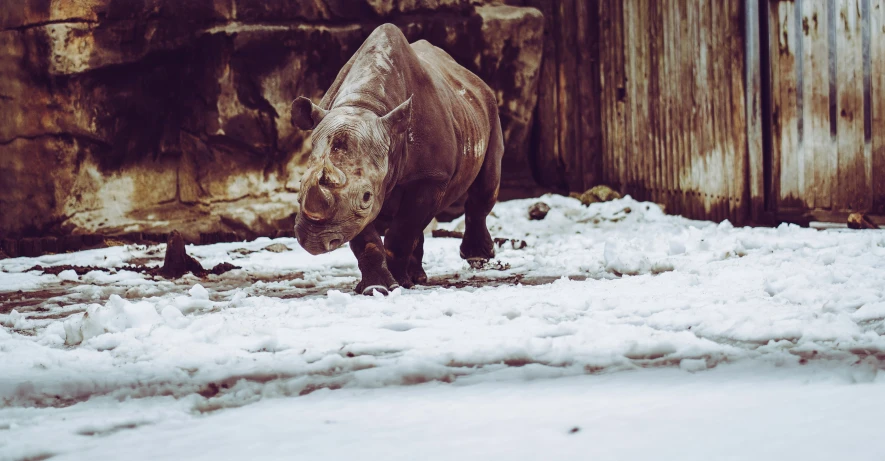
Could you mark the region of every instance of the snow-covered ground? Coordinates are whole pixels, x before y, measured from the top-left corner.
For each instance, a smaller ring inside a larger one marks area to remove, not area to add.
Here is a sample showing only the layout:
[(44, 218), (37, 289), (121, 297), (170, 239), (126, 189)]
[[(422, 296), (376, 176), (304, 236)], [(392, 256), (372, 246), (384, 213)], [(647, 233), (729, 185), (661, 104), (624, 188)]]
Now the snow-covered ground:
[[(524, 250), (503, 244), (489, 270), (472, 270), (458, 256), (459, 239), (426, 238), (425, 267), (433, 285), (366, 298), (350, 293), (360, 274), (349, 248), (311, 257), (291, 238), (186, 248), (207, 267), (226, 261), (242, 268), (219, 275), (170, 281), (124, 270), (50, 275), (26, 270), (35, 266), (71, 265), (119, 268), (126, 264), (160, 265), (164, 247), (128, 246), (0, 262), (0, 459), (364, 459), (834, 459), (885, 459), (885, 373), (885, 231), (809, 230), (797, 227), (740, 228), (664, 215), (655, 205), (626, 199), (585, 207), (570, 197), (544, 196), (552, 210), (543, 221), (528, 221), (529, 200), (498, 203), (489, 224), (493, 236), (526, 240)], [(292, 250), (276, 252), (263, 249), (279, 242)], [(458, 221), (440, 226), (457, 231)]]

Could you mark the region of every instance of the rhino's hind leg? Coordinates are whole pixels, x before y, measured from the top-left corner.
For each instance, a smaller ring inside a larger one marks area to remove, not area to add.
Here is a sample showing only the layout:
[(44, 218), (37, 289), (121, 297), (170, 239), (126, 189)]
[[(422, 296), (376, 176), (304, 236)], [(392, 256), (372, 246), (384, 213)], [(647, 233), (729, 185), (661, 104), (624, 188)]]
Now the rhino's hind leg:
[(486, 219), (496, 202), (500, 185), (501, 167), (501, 160), (503, 153), (503, 144), (500, 125), (496, 124), (492, 131), (488, 149), (480, 172), (468, 191), (468, 196), (465, 206), (465, 228), (464, 235), (460, 248), (460, 256), (474, 266), (478, 266), (495, 256), (494, 245), (486, 224)]
[(357, 259), (362, 278), (354, 290), (359, 294), (372, 295), (375, 290), (385, 295), (399, 286), (387, 267), (384, 246), (373, 224), (370, 224), (350, 242), (350, 247)]
[(424, 250), (423, 251), (424, 238), (423, 233), (419, 238), (412, 255), (408, 268), (409, 276), (413, 284), (420, 285), (426, 284), (427, 280), (427, 276), (423, 268), (423, 258)]

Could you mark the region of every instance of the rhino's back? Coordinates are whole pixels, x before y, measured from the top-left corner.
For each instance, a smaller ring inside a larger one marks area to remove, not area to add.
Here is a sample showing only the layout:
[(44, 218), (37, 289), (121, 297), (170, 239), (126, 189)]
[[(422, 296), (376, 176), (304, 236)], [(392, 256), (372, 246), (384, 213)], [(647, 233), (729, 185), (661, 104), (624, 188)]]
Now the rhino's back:
[(493, 92), (478, 76), (459, 64), (446, 52), (424, 40), (419, 40), (411, 45), (428, 75), (431, 79), (446, 109), (450, 111), (455, 130), (456, 152), (462, 159), (457, 179), (472, 181), (478, 172), (485, 154), (494, 120), (497, 116), (497, 103)]
[(448, 99), (454, 105), (461, 105), (471, 109), (472, 114), (481, 115), (488, 120), (496, 112), (497, 103), (493, 92), (489, 86), (476, 75), (455, 61), (448, 53), (424, 40), (420, 40), (410, 44), (421, 61), (422, 66), (437, 84), (437, 90), (443, 92), (442, 96)]

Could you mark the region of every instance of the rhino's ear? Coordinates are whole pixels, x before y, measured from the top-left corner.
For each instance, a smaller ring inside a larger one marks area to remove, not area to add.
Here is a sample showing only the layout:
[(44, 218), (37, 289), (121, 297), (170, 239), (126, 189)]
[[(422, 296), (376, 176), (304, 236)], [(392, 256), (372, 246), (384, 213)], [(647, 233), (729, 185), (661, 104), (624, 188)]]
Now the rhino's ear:
[(326, 116), (327, 111), (312, 103), (308, 98), (301, 96), (292, 102), (292, 109), (291, 118), (292, 122), (302, 130), (313, 130), (321, 121)]
[(383, 123), (389, 128), (392, 134), (398, 135), (404, 133), (410, 124), (411, 116), (412, 97), (410, 96), (408, 99), (382, 118)]

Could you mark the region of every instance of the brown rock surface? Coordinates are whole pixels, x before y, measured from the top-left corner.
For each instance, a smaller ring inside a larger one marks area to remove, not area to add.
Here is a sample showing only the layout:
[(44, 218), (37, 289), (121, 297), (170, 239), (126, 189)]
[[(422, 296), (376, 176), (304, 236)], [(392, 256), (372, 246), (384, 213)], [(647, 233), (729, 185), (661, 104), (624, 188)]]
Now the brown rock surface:
[(848, 227), (852, 229), (879, 229), (879, 227), (868, 218), (865, 214), (861, 213), (852, 213), (848, 216), (847, 221)]
[(496, 89), (508, 149), (504, 166), (524, 162), (541, 56), (543, 18), (537, 9), (486, 4), (475, 0), (308, 0), (293, 2), (266, 2), (257, 0), (147, 1), (99, 0), (68, 1), (26, 0), (0, 4), (0, 179), (0, 237), (15, 238), (50, 234), (93, 233), (165, 232), (179, 228), (188, 241), (199, 241), (201, 233), (234, 232), (246, 238), (292, 228), (307, 139), (290, 123), (289, 104), (300, 94), (319, 99), (344, 63), (378, 24), (390, 21), (400, 26), (411, 41), (423, 38), (443, 48)]
[(163, 265), (159, 271), (162, 276), (169, 278), (178, 278), (189, 272), (199, 277), (206, 275), (206, 271), (198, 261), (186, 253), (184, 240), (178, 231), (173, 230), (168, 237), (166, 251)]
[(542, 202), (537, 202), (529, 207), (528, 211), (529, 219), (532, 220), (543, 220), (550, 211), (550, 207), (546, 203)]

